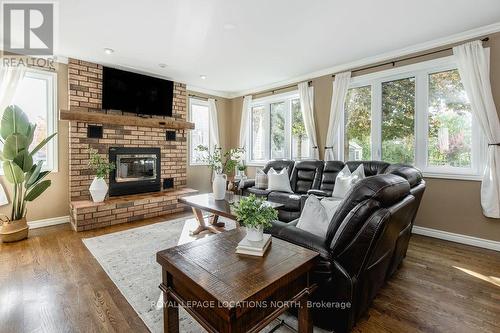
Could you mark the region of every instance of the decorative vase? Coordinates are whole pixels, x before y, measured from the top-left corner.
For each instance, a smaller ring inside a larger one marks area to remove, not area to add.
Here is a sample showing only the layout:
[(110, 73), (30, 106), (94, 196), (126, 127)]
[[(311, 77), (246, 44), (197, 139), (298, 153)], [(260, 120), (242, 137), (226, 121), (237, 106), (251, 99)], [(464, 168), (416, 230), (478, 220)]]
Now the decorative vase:
[(3, 222), (0, 232), (0, 237), (3, 243), (11, 242), (15, 242), (28, 238), (29, 227), (27, 223), (26, 218), (21, 219), (12, 221), (7, 221)]
[(103, 202), (107, 194), (108, 190), (108, 186), (105, 180), (102, 178), (95, 177), (92, 182), (89, 189), (92, 198), (94, 202)]
[(258, 242), (263, 240), (263, 227), (261, 226), (259, 227), (247, 227), (246, 230), (246, 237), (249, 241), (253, 241)]
[(224, 174), (220, 174), (216, 173), (214, 176), (213, 185), (213, 196), (215, 200), (224, 200), (225, 198), (226, 188), (227, 176)]

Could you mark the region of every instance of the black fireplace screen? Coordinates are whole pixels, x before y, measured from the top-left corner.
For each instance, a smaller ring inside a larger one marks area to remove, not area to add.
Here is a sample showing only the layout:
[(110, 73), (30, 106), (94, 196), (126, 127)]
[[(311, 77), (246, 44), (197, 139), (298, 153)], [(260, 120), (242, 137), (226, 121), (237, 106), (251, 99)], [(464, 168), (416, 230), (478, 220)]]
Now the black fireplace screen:
[(153, 154), (117, 154), (116, 161), (117, 170), (115, 178), (117, 182), (140, 181), (141, 180), (155, 179), (157, 173), (156, 166), (156, 162), (157, 156)]
[(110, 175), (110, 187), (109, 192), (111, 196), (132, 194), (159, 191), (160, 189), (160, 178), (161, 174), (160, 169), (161, 164), (160, 157), (160, 148), (113, 147), (109, 149), (109, 155), (110, 161), (115, 163), (116, 169)]

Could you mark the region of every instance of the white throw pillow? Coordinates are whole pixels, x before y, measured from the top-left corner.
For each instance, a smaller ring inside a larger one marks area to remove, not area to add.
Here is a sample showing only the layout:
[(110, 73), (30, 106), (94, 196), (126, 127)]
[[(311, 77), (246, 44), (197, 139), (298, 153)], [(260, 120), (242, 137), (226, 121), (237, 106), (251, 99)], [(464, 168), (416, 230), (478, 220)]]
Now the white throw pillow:
[(342, 200), (331, 198), (324, 198), (320, 201), (315, 195), (310, 195), (307, 199), (296, 227), (314, 234), (321, 237), (325, 237), (331, 220)]
[(363, 164), (360, 164), (356, 170), (352, 174), (347, 165), (340, 171), (336, 178), (335, 184), (332, 196), (336, 198), (343, 199), (354, 184), (365, 177)]
[(292, 189), (291, 189), (289, 177), (287, 168), (282, 169), (280, 173), (277, 172), (271, 167), (267, 174), (268, 178), (268, 186), (267, 190), (272, 191), (278, 191), (282, 192), (293, 193)]

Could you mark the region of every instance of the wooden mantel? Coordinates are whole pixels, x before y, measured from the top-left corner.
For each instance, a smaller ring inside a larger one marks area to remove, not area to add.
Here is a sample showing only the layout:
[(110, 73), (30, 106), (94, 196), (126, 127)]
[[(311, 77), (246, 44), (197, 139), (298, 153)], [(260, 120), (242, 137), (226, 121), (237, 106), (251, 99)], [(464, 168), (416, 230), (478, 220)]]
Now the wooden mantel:
[(156, 128), (183, 130), (195, 129), (195, 124), (193, 123), (168, 117), (163, 119), (153, 118), (144, 118), (136, 116), (128, 116), (124, 115), (108, 114), (101, 112), (91, 112), (79, 110), (66, 110), (60, 109), (60, 119), (63, 120), (76, 121), (101, 124), (111, 124), (135, 126), (140, 126)]

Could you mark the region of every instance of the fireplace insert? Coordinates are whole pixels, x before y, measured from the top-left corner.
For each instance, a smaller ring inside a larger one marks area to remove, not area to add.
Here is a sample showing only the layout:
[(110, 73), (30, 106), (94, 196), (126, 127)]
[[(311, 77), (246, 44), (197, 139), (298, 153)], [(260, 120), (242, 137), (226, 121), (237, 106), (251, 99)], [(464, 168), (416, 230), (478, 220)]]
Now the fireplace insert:
[(111, 147), (109, 150), (109, 156), (110, 162), (114, 162), (116, 166), (115, 170), (111, 172), (109, 182), (110, 186), (109, 191), (109, 196), (115, 196), (159, 191), (161, 182), (161, 157), (160, 148), (147, 148)]

